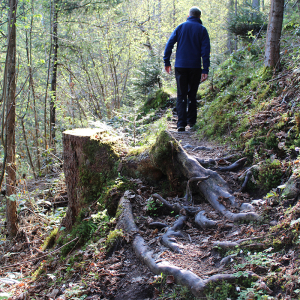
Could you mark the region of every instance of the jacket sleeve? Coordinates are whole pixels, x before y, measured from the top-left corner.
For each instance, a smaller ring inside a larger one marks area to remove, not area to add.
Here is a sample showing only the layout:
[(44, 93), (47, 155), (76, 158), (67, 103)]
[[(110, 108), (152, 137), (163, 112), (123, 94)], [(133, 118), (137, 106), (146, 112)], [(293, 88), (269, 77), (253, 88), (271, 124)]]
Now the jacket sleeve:
[(165, 66), (169, 66), (171, 65), (170, 61), (170, 57), (172, 53), (172, 48), (173, 50), (174, 45), (177, 41), (177, 27), (171, 35), (166, 45), (163, 59), (164, 59)]
[(204, 29), (201, 46), (201, 54), (203, 66), (202, 74), (208, 74), (209, 70), (210, 62), (210, 41), (208, 33), (205, 27)]

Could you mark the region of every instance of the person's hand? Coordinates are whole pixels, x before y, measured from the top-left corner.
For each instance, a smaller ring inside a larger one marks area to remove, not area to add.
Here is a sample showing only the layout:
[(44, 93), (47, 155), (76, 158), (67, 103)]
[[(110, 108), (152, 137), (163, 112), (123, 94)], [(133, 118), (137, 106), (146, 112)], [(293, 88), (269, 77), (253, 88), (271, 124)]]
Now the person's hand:
[(201, 82), (205, 82), (203, 81), (207, 80), (208, 76), (208, 74), (201, 74)]
[(165, 66), (165, 70), (169, 75), (171, 71), (171, 66)]

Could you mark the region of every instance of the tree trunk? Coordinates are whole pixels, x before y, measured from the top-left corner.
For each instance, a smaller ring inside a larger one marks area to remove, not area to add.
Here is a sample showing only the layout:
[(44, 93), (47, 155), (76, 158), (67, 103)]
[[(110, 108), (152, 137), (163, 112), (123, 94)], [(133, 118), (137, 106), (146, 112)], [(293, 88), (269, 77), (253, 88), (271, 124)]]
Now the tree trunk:
[(258, 11), (259, 11), (260, 7), (260, 0), (252, 0), (252, 8)]
[(10, 236), (15, 236), (18, 230), (17, 221), (17, 216), (16, 201), (13, 201), (9, 196), (15, 194), (16, 176), (15, 146), (15, 106), (16, 78), (16, 72), (15, 68), (16, 60), (16, 26), (15, 28), (17, 5), (17, 0), (10, 0), (9, 3), (10, 7), (8, 27), (7, 74), (7, 108), (6, 113), (7, 123), (6, 128), (7, 150), (7, 165), (6, 170), (7, 174), (6, 181), (6, 191), (7, 195), (6, 208), (6, 215), (7, 229)]
[(58, 41), (57, 31), (58, 23), (58, 13), (57, 8), (56, 1), (53, 1), (53, 55), (53, 59), (52, 74), (50, 98), (50, 147), (55, 151), (56, 146), (55, 145), (55, 134), (56, 114), (55, 110), (56, 100), (57, 76), (57, 63)]
[[(64, 161), (64, 170), (69, 202), (67, 212), (62, 224), (69, 230), (75, 222), (77, 217), (82, 210), (98, 200), (101, 194), (102, 188), (107, 181), (117, 176), (117, 167), (119, 163), (119, 156), (116, 149), (118, 149), (120, 144), (119, 139), (108, 136), (106, 132), (98, 129), (85, 129), (83, 128), (66, 131), (63, 133)], [(118, 203), (102, 203), (109, 211), (116, 211)]]
[[(233, 50), (233, 37), (232, 33), (228, 30), (227, 31), (227, 46), (229, 54), (231, 54)], [(228, 5), (228, 13), (227, 20), (228, 24), (230, 23), (231, 19), (230, 17), (233, 11), (234, 5), (234, 0), (229, 0)]]
[[(34, 9), (33, 0), (31, 2), (31, 17), (29, 34), (29, 38), (28, 40), (28, 35), (26, 30), (26, 49), (28, 66), (29, 78), (29, 87), (31, 87), (33, 100), (33, 106), (35, 125), (35, 133), (34, 142), (36, 150), (36, 155), (38, 172), (40, 172), (41, 167), (40, 158), (39, 137), (39, 124), (37, 115), (36, 104), (36, 97), (33, 79), (32, 68), (32, 33), (33, 23)], [(33, 168), (34, 176), (36, 179), (36, 174), (34, 170)], [(24, 128), (23, 118), (22, 121), (22, 125)], [(25, 135), (25, 131), (23, 131), (24, 136)], [(27, 144), (26, 147), (27, 149)]]
[(267, 31), (266, 42), (265, 53), (265, 57), (264, 61), (265, 67), (277, 68), (279, 67), (280, 53), (280, 41), (282, 26), (283, 18), (284, 4), (284, 0), (271, 0), (271, 6), (270, 10), (268, 27)]

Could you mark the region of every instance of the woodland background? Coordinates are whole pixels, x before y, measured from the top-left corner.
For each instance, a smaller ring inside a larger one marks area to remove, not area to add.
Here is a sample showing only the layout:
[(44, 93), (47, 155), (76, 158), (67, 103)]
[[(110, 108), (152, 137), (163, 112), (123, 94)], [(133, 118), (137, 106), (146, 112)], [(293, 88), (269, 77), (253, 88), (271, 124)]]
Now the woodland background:
[[(275, 255), (284, 253), (286, 247), (296, 247), (299, 243), (298, 225), (300, 221), (298, 214), (292, 209), (284, 213), (286, 205), (296, 205), (299, 193), (300, 101), (299, 95), (300, 31), (299, 15), (300, 1), (274, 1), (203, 1), (199, 2), (175, 0), (137, 1), (133, 0), (123, 1), (3, 0), (0, 5), (0, 80), (1, 138), (0, 143), (1, 229), (0, 246), (7, 265), (13, 263), (14, 253), (24, 253), (7, 238), (18, 234), (18, 226), (22, 228), (22, 239), (34, 239), (35, 228), (41, 226), (38, 230), (40, 239), (30, 251), (31, 256), (49, 250), (48, 242), (55, 236), (66, 209), (62, 207), (49, 212), (49, 206), (58, 199), (67, 202), (62, 169), (62, 131), (80, 127), (95, 127), (105, 129), (123, 138), (129, 147), (135, 148), (137, 152), (153, 144), (160, 132), (168, 127), (167, 122), (172, 119), (172, 108), (176, 91), (175, 79), (165, 73), (162, 58), (165, 45), (175, 27), (186, 20), (189, 8), (194, 5), (199, 6), (202, 11), (202, 20), (209, 33), (211, 41), (211, 66), (208, 80), (200, 86), (198, 97), (198, 109), (197, 138), (229, 145), (235, 151), (242, 151), (241, 156), (247, 156), (247, 166), (258, 165), (246, 190), (254, 197), (266, 197), (267, 206), (263, 210), (263, 215), (280, 225), (276, 229), (288, 239), (272, 241)], [(113, 225), (111, 218), (102, 211), (97, 213), (97, 221), (86, 222), (90, 228), (77, 228), (77, 233), (72, 232), (59, 246), (66, 245), (78, 234), (90, 238), (102, 225), (101, 238), (106, 237)], [(299, 283), (282, 276), (279, 283), (275, 284), (270, 279), (275, 286), (271, 299), (280, 299), (280, 293), (295, 297), (299, 292)], [(280, 18), (283, 13), (283, 24), (276, 39), (268, 44), (268, 37), (272, 37), (272, 28), (267, 32), (270, 11)], [(31, 265), (33, 281), (44, 272), (47, 264), (40, 259), (39, 263)], [(71, 265), (60, 266), (57, 286), (72, 273)], [(119, 187), (122, 178), (117, 178), (114, 186), (104, 187), (101, 197), (110, 199), (110, 193)], [(295, 193), (282, 195), (281, 191), (291, 176)], [(274, 47), (278, 57), (269, 63), (267, 50)], [(275, 268), (275, 260), (266, 267), (263, 258), (261, 262), (267, 273)], [(260, 290), (255, 297), (267, 296), (267, 291)], [(69, 254), (69, 246), (60, 254), (63, 258)], [(299, 266), (295, 264), (293, 274), (298, 274)], [(242, 290), (235, 298), (244, 299)], [(28, 217), (36, 218), (33, 226)], [(259, 265), (257, 258), (258, 254), (254, 252), (254, 260)], [(151, 211), (153, 202), (146, 204)], [(285, 269), (277, 269), (284, 275)], [(60, 253), (57, 243), (54, 248)], [(257, 292), (253, 286), (251, 292)]]

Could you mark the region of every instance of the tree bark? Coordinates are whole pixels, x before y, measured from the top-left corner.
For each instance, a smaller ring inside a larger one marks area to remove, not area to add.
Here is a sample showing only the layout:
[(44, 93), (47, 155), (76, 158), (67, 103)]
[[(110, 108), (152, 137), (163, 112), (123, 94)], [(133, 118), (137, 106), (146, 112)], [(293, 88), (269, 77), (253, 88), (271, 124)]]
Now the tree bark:
[(7, 94), (6, 125), (7, 153), (7, 165), (6, 170), (7, 174), (6, 181), (6, 191), (7, 195), (6, 208), (6, 215), (7, 229), (10, 236), (15, 236), (18, 230), (17, 221), (17, 216), (16, 201), (12, 201), (9, 196), (15, 194), (16, 177), (15, 136), (15, 110), (16, 106), (15, 103), (16, 81), (16, 29), (15, 22), (16, 24), (17, 0), (9, 0), (10, 12), (9, 11), (8, 33), (7, 74)]
[(56, 101), (57, 77), (57, 65), (58, 43), (58, 35), (57, 37), (58, 29), (58, 13), (56, 1), (54, 0), (53, 3), (53, 56), (52, 77), (51, 82), (50, 103), (50, 146), (54, 151), (54, 153), (56, 148), (55, 143), (55, 138), (56, 134), (55, 130), (56, 120), (56, 113), (55, 109)]
[[(233, 35), (228, 29), (227, 32), (227, 47), (229, 54), (231, 54), (233, 50)], [(234, 0), (229, 0), (228, 3), (228, 7), (227, 20), (228, 24), (229, 24), (231, 20), (231, 16), (234, 8)]]
[[(69, 230), (76, 221), (77, 217), (82, 210), (98, 200), (101, 194), (101, 189), (107, 181), (117, 176), (117, 167), (119, 163), (119, 156), (116, 150), (119, 146), (120, 142), (117, 138), (109, 137), (106, 132), (98, 129), (93, 129), (84, 128), (80, 129), (76, 129), (63, 132), (64, 162), (64, 170), (69, 202), (67, 212), (62, 224)], [(117, 208), (118, 203), (102, 203), (107, 209), (109, 213), (114, 214)]]
[(271, 5), (266, 39), (265, 56), (264, 63), (265, 67), (277, 68), (279, 67), (280, 53), (280, 41), (282, 26), (283, 18), (284, 4), (284, 0), (272, 0)]

